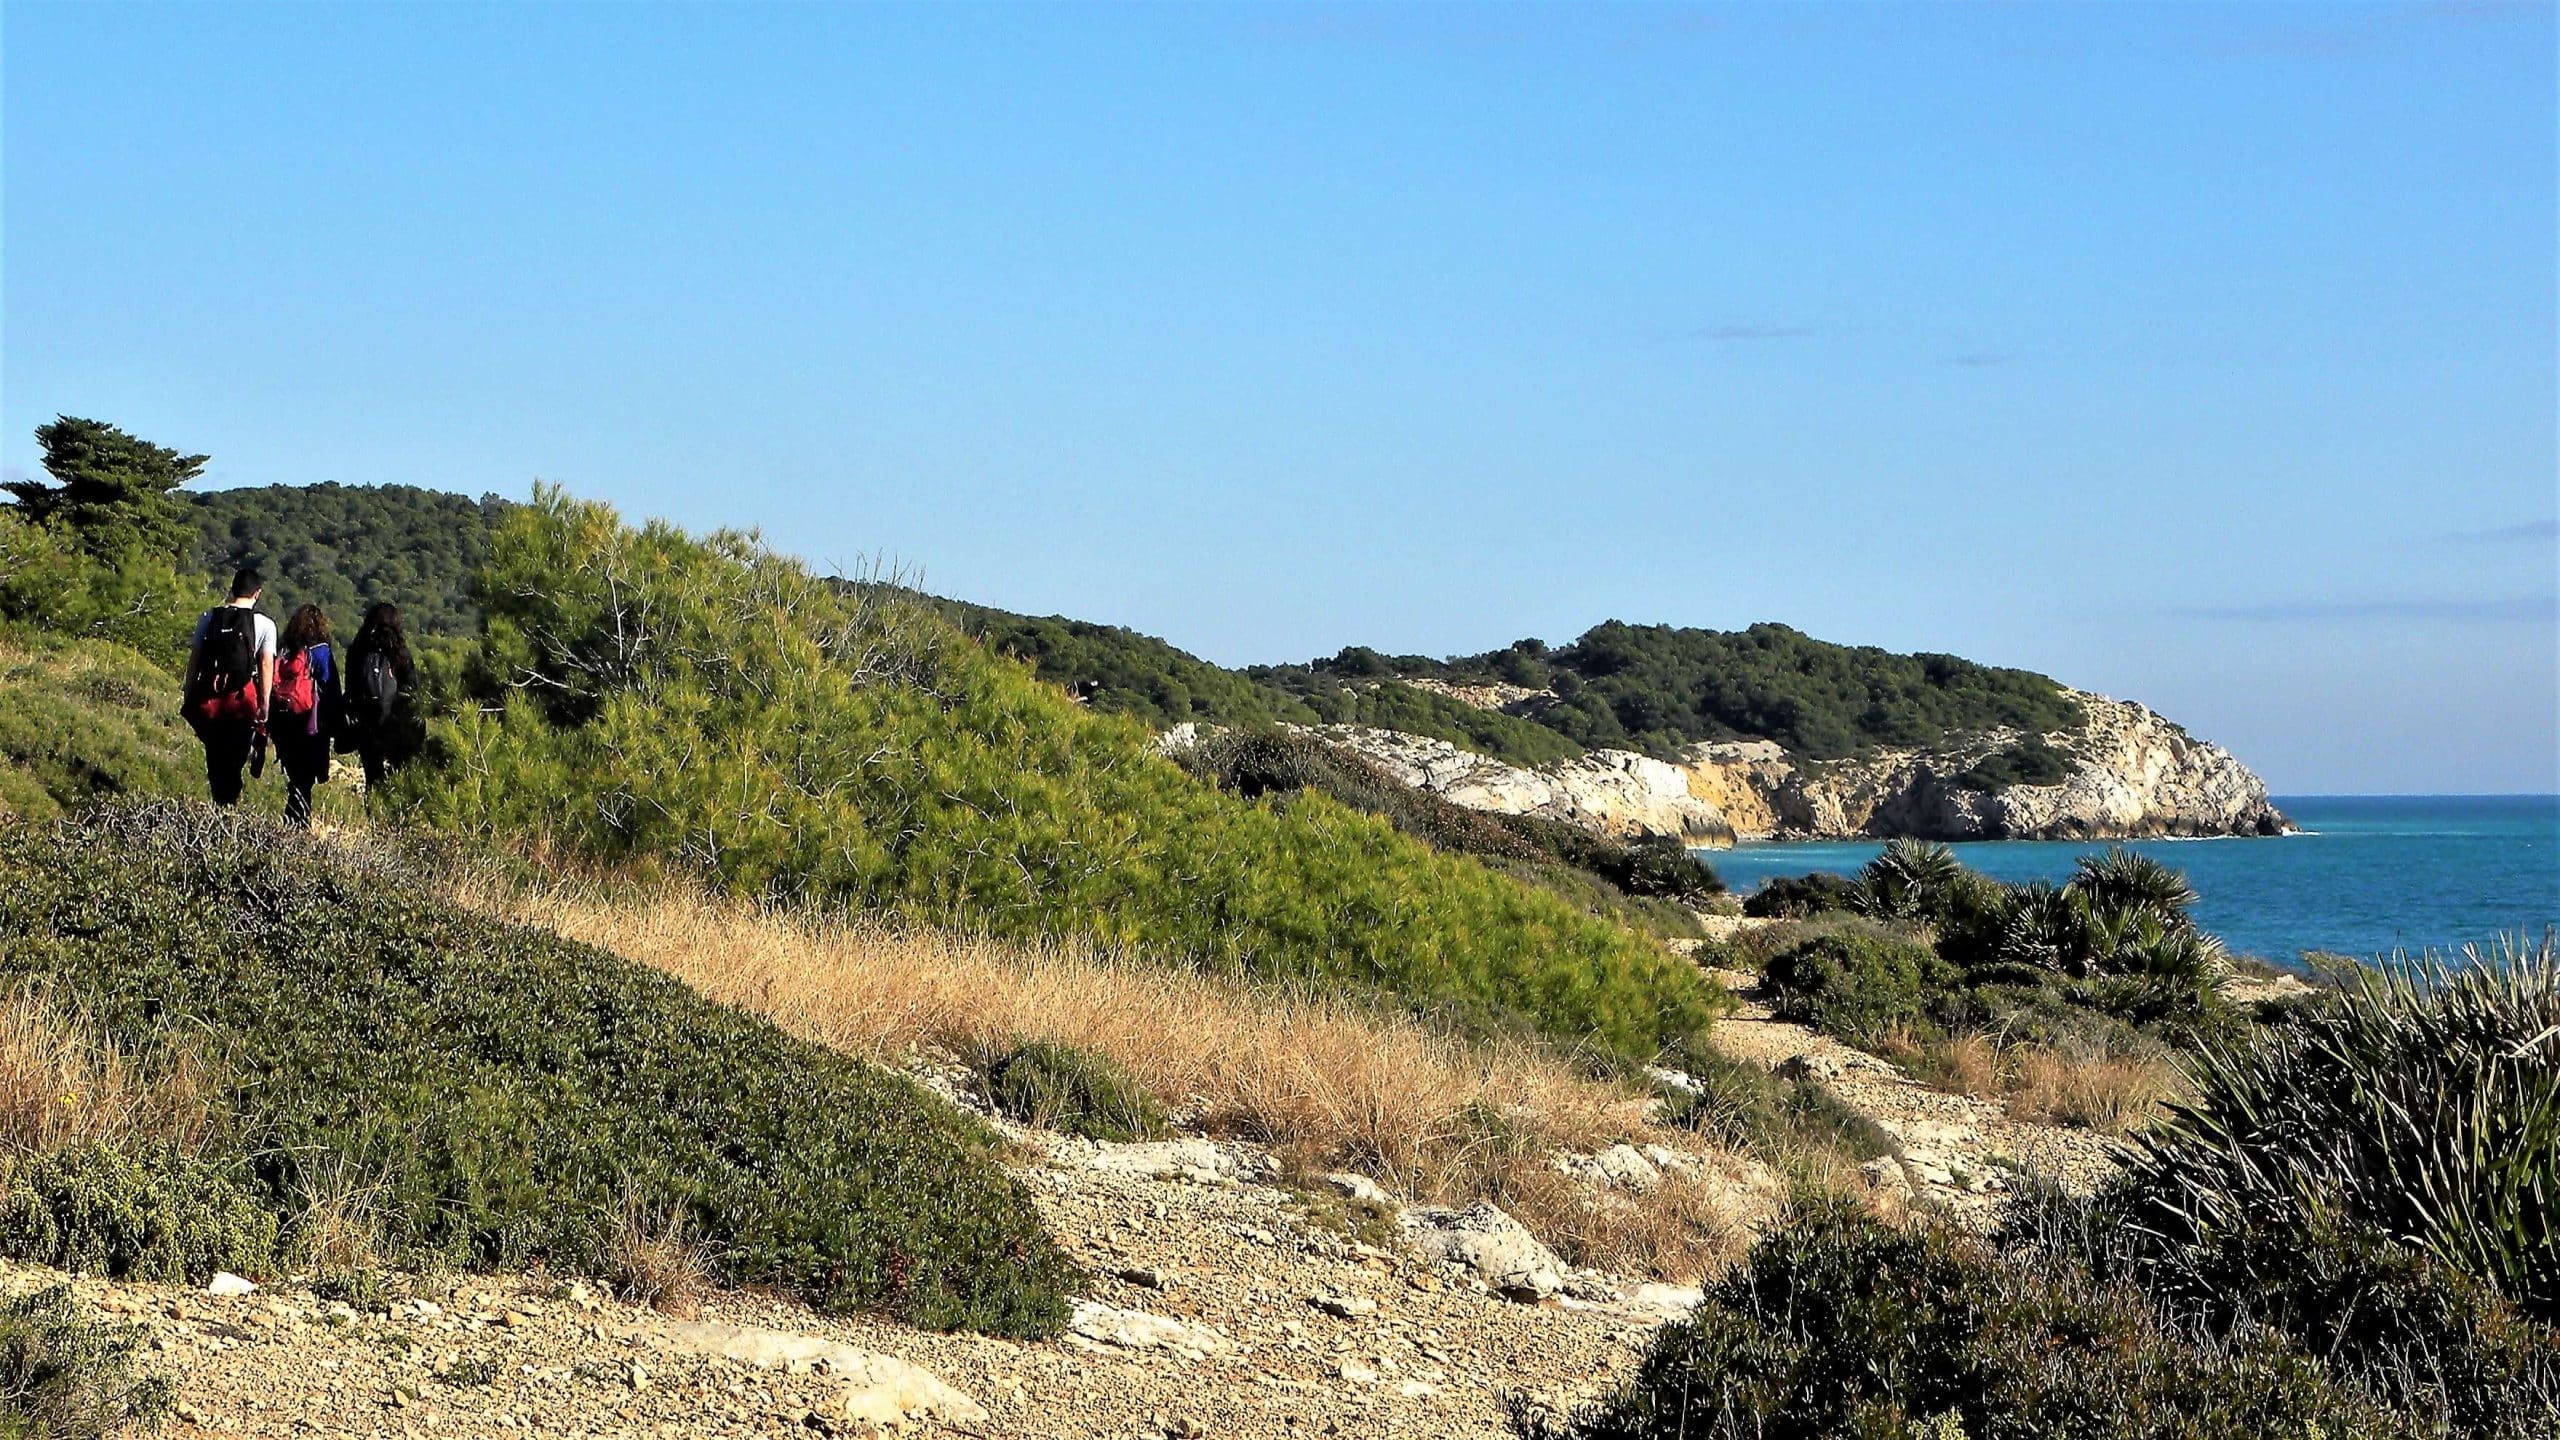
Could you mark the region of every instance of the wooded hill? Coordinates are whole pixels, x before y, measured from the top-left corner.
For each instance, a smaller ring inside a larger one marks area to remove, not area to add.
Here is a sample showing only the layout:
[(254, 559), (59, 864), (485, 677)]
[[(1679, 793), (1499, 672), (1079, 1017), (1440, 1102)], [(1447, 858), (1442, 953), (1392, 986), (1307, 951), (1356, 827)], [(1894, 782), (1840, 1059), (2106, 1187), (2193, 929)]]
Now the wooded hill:
[[(1806, 758), (1840, 758), (1879, 746), (1925, 745), (1955, 733), (2002, 726), (2037, 732), (2077, 728), (2083, 711), (2050, 677), (1939, 654), (1905, 654), (1829, 643), (1776, 623), (1727, 631), (1607, 621), (1561, 647), (1530, 639), (1478, 655), (1438, 659), (1352, 647), (1311, 663), (1225, 668), (1126, 627), (943, 600), (952, 619), (991, 647), (1031, 662), (1042, 679), (1086, 692), (1095, 711), (1129, 715), (1161, 728), (1189, 721), (1239, 728), (1280, 723), (1370, 725), (1438, 738), (1514, 763), (1535, 765), (1604, 746), (1667, 754), (1690, 742), (1765, 737)], [(382, 598), (400, 604), (415, 634), (471, 634), (478, 619), (467, 584), (509, 502), (400, 486), (360, 486), (259, 487), (190, 495), (204, 569), (218, 576), (245, 562), (265, 568), (277, 613), (311, 600), (349, 624), (363, 603)], [(1485, 710), (1407, 683), (1413, 679), (1514, 685), (1553, 693), (1507, 713)]]

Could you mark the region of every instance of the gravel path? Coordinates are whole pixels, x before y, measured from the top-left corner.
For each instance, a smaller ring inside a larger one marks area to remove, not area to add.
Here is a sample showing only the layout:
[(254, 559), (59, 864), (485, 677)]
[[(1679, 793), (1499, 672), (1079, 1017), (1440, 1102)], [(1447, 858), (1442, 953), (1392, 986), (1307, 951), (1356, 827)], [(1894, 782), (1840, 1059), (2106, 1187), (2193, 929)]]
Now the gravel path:
[[(901, 1434), (1054, 1437), (1506, 1436), (1510, 1394), (1549, 1405), (1596, 1392), (1626, 1373), (1662, 1312), (1626, 1302), (1507, 1302), (1424, 1260), (1372, 1249), (1310, 1221), (1297, 1197), (1270, 1185), (1159, 1179), (1043, 1165), (1027, 1171), (1053, 1231), (1096, 1278), (1092, 1300), (1181, 1322), (1219, 1348), (1187, 1356), (1176, 1344), (1139, 1350), (1073, 1335), (1043, 1344), (922, 1333), (872, 1319), (822, 1316), (791, 1300), (739, 1291), (710, 1296), (699, 1319), (841, 1342), (916, 1363), (985, 1407), (983, 1421), (913, 1423)], [(670, 1349), (667, 1319), (538, 1277), (401, 1277), (402, 1299), (387, 1312), (359, 1315), (290, 1284), (231, 1299), (164, 1287), (77, 1282), (83, 1297), (152, 1331), (151, 1364), (179, 1382), (179, 1436), (745, 1436), (870, 1432), (844, 1417), (844, 1381)], [(27, 1266), (0, 1267), (12, 1291), (61, 1278)]]

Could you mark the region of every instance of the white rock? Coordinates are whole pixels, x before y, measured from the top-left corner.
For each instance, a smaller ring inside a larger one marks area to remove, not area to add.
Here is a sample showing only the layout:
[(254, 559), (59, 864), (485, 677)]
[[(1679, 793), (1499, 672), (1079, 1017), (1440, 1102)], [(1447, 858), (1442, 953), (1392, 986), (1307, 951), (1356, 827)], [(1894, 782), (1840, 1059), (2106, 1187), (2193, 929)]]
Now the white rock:
[(1078, 1300), (1069, 1319), (1069, 1332), (1099, 1343), (1141, 1350), (1164, 1349), (1196, 1358), (1225, 1351), (1231, 1345), (1224, 1335), (1213, 1329), (1138, 1310), (1126, 1309), (1090, 1300)]
[(1344, 1381), (1363, 1384), (1376, 1382), (1378, 1376), (1377, 1371), (1371, 1367), (1356, 1361), (1346, 1360), (1336, 1363), (1335, 1374)]
[(1185, 1179), (1205, 1183), (1254, 1180), (1262, 1174), (1266, 1164), (1258, 1154), (1203, 1139), (1177, 1140), (1099, 1145), (1087, 1162), (1088, 1167), (1101, 1172), (1159, 1179)]
[(1792, 1081), (1815, 1083), (1837, 1080), (1844, 1074), (1847, 1067), (1839, 1057), (1811, 1052), (1803, 1052), (1788, 1057), (1776, 1066), (1774, 1072), (1779, 1078)]
[(1555, 1293), (1565, 1282), (1565, 1268), (1553, 1252), (1509, 1215), (1490, 1203), (1481, 1201), (1458, 1211), (1440, 1207), (1414, 1207), (1403, 1215), (1404, 1232), (1417, 1251), (1426, 1256), (1471, 1272), (1494, 1290), (1515, 1298), (1541, 1298)]
[(1374, 1181), (1365, 1176), (1348, 1172), (1334, 1172), (1324, 1176), (1325, 1183), (1338, 1193), (1351, 1200), (1363, 1203), (1384, 1205), (1393, 1203), (1388, 1193)]
[(254, 1293), (259, 1287), (253, 1282), (232, 1272), (220, 1271), (214, 1274), (206, 1287), (205, 1294), (217, 1297), (238, 1297)]
[[(984, 1422), (988, 1413), (975, 1401), (909, 1361), (814, 1337), (710, 1322), (669, 1322), (659, 1334), (673, 1348), (736, 1360), (764, 1368), (787, 1370), (820, 1366), (846, 1382), (840, 1410), (846, 1420), (887, 1426), (923, 1416), (961, 1425)], [(634, 1364), (635, 1388), (646, 1384), (645, 1372)]]
[(1703, 1291), (1698, 1287), (1645, 1282), (1637, 1286), (1624, 1297), (1627, 1307), (1645, 1316), (1667, 1322), (1687, 1315), (1703, 1302)]

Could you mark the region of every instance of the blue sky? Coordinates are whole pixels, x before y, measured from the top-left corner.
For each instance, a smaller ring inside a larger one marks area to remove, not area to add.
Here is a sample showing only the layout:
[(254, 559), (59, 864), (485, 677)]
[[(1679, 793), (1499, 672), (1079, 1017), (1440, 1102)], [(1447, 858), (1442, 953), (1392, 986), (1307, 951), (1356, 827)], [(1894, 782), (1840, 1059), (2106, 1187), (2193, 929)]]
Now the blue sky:
[(824, 565), (888, 555), (948, 594), (1134, 625), (1226, 663), (1303, 658), (1353, 643), (1440, 654), (1571, 635), (1606, 617), (1724, 627), (1773, 618), (1837, 640), (1950, 651), (2142, 700), (2239, 751), (2281, 791), (2556, 789), (2555, 26), (2550, 6), (1151, 8), (73, 6), (10, 0), (0, 138), (0, 464), (33, 466), (32, 428), (65, 411), (214, 455), (213, 483), (398, 482), (521, 495), (536, 476), (688, 525), (743, 524)]

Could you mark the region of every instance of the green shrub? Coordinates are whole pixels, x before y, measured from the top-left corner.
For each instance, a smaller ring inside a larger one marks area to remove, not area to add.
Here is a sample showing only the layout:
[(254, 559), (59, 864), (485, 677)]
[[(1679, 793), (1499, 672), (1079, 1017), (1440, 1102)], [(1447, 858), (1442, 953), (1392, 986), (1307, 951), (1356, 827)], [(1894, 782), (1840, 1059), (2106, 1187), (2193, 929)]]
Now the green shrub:
[(1049, 1241), (1028, 1198), (991, 1157), (987, 1133), (908, 1082), (782, 1033), (767, 1021), (707, 1001), (662, 974), (541, 932), (497, 924), (422, 897), (430, 886), (383, 859), (358, 867), (325, 844), (234, 815), (169, 805), (109, 810), (75, 822), (0, 827), (0, 975), (43, 978), (129, 1047), (176, 1023), (199, 1028), (220, 1053), (252, 1182), (271, 1211), (291, 1214), (332, 1176), (373, 1176), (385, 1241), (397, 1251), (507, 1269), (540, 1260), (557, 1269), (603, 1275), (626, 1202), (681, 1216), (712, 1248), (726, 1278), (788, 1286), (829, 1307), (883, 1306), (917, 1324), (1043, 1334), (1061, 1322), (1072, 1272)]
[(228, 1167), (187, 1156), (163, 1144), (132, 1152), (88, 1145), (33, 1159), (16, 1168), (0, 1206), (0, 1253), (75, 1272), (166, 1283), (202, 1283), (218, 1270), (263, 1275), (272, 1263), (279, 1219)]
[(1713, 1286), (1694, 1316), (1659, 1333), (1628, 1388), (1557, 1425), (1523, 1418), (1523, 1430), (1540, 1440), (2045, 1440), (2374, 1440), (2417, 1433), (2386, 1417), (2360, 1395), (2329, 1380), (2313, 1359), (2265, 1338), (2231, 1345), (2200, 1343), (2152, 1313), (2132, 1291), (2096, 1284), (2083, 1273), (2034, 1269), (1944, 1230), (1896, 1232), (1841, 1204), (1797, 1215), (1757, 1244), (1745, 1264)]
[(1923, 944), (1883, 929), (1841, 927), (1805, 938), (1773, 956), (1761, 973), (1774, 998), (1774, 1009), (1783, 1017), (1844, 1038), (1870, 1040), (1893, 1028), (1922, 1020), (1933, 997), (1956, 980), (1955, 972)]
[(986, 1091), (999, 1110), (1018, 1121), (1100, 1141), (1126, 1142), (1161, 1134), (1165, 1118), (1156, 1104), (1109, 1057), (1053, 1042), (1031, 1042), (995, 1060), (986, 1069)]
[(44, 818), (99, 797), (201, 793), (204, 783), (200, 748), (177, 714), (178, 680), (135, 651), (108, 640), (66, 638), (18, 627), (0, 626), (0, 809)]
[(2072, 772), (2071, 757), (2041, 737), (2032, 735), (1977, 762), (1960, 772), (1945, 778), (1948, 785), (1961, 789), (1990, 791), (2012, 786), (2038, 786), (2055, 784), (2068, 778)]
[(133, 1362), (146, 1334), (140, 1327), (102, 1323), (85, 1318), (68, 1286), (59, 1285), (0, 1302), (0, 1440), (100, 1440), (160, 1424), (171, 1409), (173, 1391), (164, 1377), (136, 1375)]
[(1848, 912), (1854, 909), (1855, 884), (1848, 878), (1827, 872), (1814, 872), (1801, 876), (1779, 876), (1766, 881), (1742, 902), (1745, 916), (1769, 919), (1805, 919), (1828, 912)]
[(2126, 1179), (2142, 1226), (2159, 1237), (2172, 1275), (2187, 1256), (2220, 1269), (2264, 1251), (2265, 1271), (2197, 1278), (2199, 1294), (2247, 1295), (2254, 1284), (2278, 1284), (2304, 1246), (2303, 1229), (2325, 1216), (2344, 1228), (2382, 1233), (2497, 1292), (2542, 1324), (2560, 1324), (2560, 1020), (2560, 966), (2549, 935), (2537, 948), (2509, 947), (2453, 965), (2426, 959), (2359, 971), (2325, 1004), (2250, 1043), (2207, 1045), (2190, 1066), (2196, 1096), (2142, 1140)]
[(1772, 1159), (1782, 1165), (1807, 1157), (1831, 1154), (1862, 1162), (1895, 1153), (1892, 1137), (1821, 1084), (1810, 1080), (1783, 1080), (1764, 1069), (1711, 1049), (1674, 1056), (1675, 1068), (1690, 1077), (1695, 1089), (1664, 1087), (1662, 1123), (1708, 1135), (1725, 1147)]
[(487, 636), (475, 707), (438, 728), (448, 766), (404, 777), (422, 815), (465, 832), (552, 843), (599, 860), (675, 862), (730, 887), (1008, 936), (1082, 936), (1181, 963), (1389, 996), (1415, 1009), (1484, 1028), (1524, 1023), (1559, 1041), (1627, 1062), (1709, 1023), (1719, 1001), (1686, 965), (1625, 928), (1400, 835), (1387, 823), (1309, 793), (1281, 805), (1248, 803), (1192, 782), (1132, 720), (1094, 714), (958, 633), (940, 611), (883, 588), (831, 587), (735, 533), (695, 540), (666, 525), (626, 529), (609, 509), (544, 491), (500, 524), (480, 584)]

